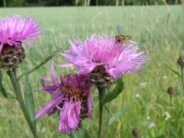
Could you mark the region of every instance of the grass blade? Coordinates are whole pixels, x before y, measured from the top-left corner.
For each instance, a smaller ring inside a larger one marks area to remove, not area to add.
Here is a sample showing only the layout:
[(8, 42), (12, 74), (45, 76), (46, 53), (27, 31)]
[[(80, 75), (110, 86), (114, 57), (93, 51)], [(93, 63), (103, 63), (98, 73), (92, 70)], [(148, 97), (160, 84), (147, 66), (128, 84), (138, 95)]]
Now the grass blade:
[(29, 114), (32, 122), (34, 124), (35, 130), (36, 132), (36, 119), (34, 119), (35, 109), (33, 95), (31, 85), (30, 86), (28, 75), (25, 75), (25, 90), (24, 94), (25, 100), (25, 104), (27, 108)]
[(31, 73), (39, 68), (46, 63), (57, 53), (62, 49), (60, 48), (55, 51), (50, 55), (43, 60), (40, 64), (29, 70), (25, 72), (18, 77), (18, 80), (22, 77)]
[(178, 137), (174, 129), (171, 125), (169, 125), (170, 131), (173, 135), (173, 138), (178, 138)]
[(165, 134), (161, 134), (163, 135), (160, 135), (154, 138), (165, 138), (166, 137)]
[(108, 124), (109, 126), (116, 120), (124, 114), (128, 109), (130, 105), (127, 106), (120, 111), (116, 113), (109, 119), (109, 123)]
[(184, 100), (184, 94), (183, 85), (181, 81), (179, 81), (178, 86), (178, 88), (177, 88), (181, 96), (182, 100)]
[(176, 126), (179, 120), (179, 118), (182, 112), (182, 111), (181, 109), (177, 115), (176, 116), (176, 120), (175, 118), (174, 124), (176, 124)]
[(3, 78), (2, 73), (0, 69), (0, 91), (5, 98), (10, 99), (12, 98), (17, 99), (17, 98), (13, 96), (9, 93), (8, 94), (3, 86), (3, 82), (2, 84)]
[(103, 106), (104, 105), (109, 102), (110, 102), (114, 99), (117, 98), (118, 95), (123, 91), (124, 87), (124, 81), (123, 83), (122, 79), (119, 79), (116, 84), (116, 86), (112, 92), (108, 93), (105, 95), (104, 96), (104, 97), (102, 101)]
[(165, 64), (167, 68), (168, 68), (179, 77), (181, 77), (181, 74), (180, 76), (179, 72), (176, 71), (170, 67), (166, 64)]

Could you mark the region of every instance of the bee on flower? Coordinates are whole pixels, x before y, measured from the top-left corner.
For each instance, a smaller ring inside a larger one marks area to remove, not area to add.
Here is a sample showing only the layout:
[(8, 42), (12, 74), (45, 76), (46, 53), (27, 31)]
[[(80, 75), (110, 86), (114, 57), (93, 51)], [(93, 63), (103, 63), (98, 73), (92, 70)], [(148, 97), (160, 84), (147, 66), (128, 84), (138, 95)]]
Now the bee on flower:
[(122, 27), (118, 25), (117, 28), (119, 34), (115, 36), (116, 42), (117, 43), (124, 43), (129, 42), (127, 43), (139, 44), (137, 42), (132, 39), (132, 36), (125, 34)]
[(94, 33), (91, 37), (87, 37), (84, 41), (77, 40), (71, 41), (70, 42), (71, 47), (63, 53), (61, 55), (65, 58), (66, 62), (62, 64), (61, 63), (61, 67), (68, 67), (75, 66), (77, 69), (79, 74), (89, 74), (90, 78), (90, 81), (96, 85), (98, 87), (107, 87), (112, 84), (115, 80), (120, 78), (126, 73), (141, 69), (145, 66), (146, 59), (147, 57), (144, 53), (143, 51), (140, 51), (138, 45), (134, 43), (132, 43), (128, 41), (126, 43), (122, 42), (123, 43), (117, 43), (116, 38), (112, 36), (103, 35), (99, 36), (95, 34)]

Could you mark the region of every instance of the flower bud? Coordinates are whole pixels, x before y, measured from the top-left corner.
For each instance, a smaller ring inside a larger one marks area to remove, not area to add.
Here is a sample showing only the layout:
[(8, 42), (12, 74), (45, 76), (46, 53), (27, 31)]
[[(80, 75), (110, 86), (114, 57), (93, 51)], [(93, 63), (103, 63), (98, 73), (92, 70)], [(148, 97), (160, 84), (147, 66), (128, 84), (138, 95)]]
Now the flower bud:
[(171, 95), (175, 93), (176, 91), (176, 89), (175, 88), (170, 86), (167, 91), (168, 94)]
[(104, 88), (109, 86), (116, 80), (106, 72), (104, 67), (102, 66), (97, 66), (90, 74), (90, 79), (89, 77), (90, 82), (91, 82), (96, 85), (96, 86), (100, 88)]
[(184, 55), (183, 55), (181, 56), (180, 56), (177, 62), (182, 68), (184, 65)]
[(15, 68), (17, 68), (23, 61), (25, 57), (25, 53), (24, 49), (21, 45), (21, 42), (19, 47), (21, 48), (19, 48), (14, 46), (9, 46), (8, 44), (4, 44), (3, 48), (0, 54), (0, 68), (4, 68), (5, 70), (9, 70)]
[(138, 128), (134, 128), (132, 131), (133, 136), (135, 137), (139, 137), (140, 136), (140, 132)]

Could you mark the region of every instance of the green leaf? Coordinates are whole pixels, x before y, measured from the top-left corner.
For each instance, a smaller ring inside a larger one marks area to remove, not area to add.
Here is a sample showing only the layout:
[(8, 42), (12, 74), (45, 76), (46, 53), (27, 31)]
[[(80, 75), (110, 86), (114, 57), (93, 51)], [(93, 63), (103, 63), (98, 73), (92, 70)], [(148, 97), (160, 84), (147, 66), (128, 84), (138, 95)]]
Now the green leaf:
[(110, 102), (114, 99), (117, 98), (118, 95), (123, 91), (124, 87), (124, 83), (122, 79), (119, 79), (116, 84), (116, 86), (112, 92), (108, 93), (105, 95), (104, 94), (104, 98), (102, 100), (102, 104), (104, 105), (109, 102)]
[(60, 48), (58, 49), (50, 55), (43, 60), (40, 64), (25, 72), (18, 77), (18, 80), (23, 76), (27, 75), (31, 73), (39, 68), (47, 62), (57, 53), (62, 49)]
[(82, 129), (82, 131), (79, 131), (77, 137), (80, 138), (91, 138), (87, 130), (88, 129)]
[(36, 132), (36, 119), (34, 119), (35, 111), (34, 101), (33, 96), (31, 85), (30, 86), (28, 75), (26, 75), (25, 78), (25, 93), (24, 91), (25, 102), (27, 109), (28, 112), (32, 122), (34, 124), (34, 128)]
[(70, 132), (72, 133), (68, 134), (69, 138), (77, 138), (76, 134), (74, 132)]
[(179, 72), (176, 71), (170, 67), (166, 64), (165, 64), (167, 68), (168, 68), (179, 77), (181, 77), (181, 74), (180, 76)]
[(91, 138), (91, 137), (88, 132), (87, 129), (83, 129), (85, 128), (81, 129), (79, 130), (81, 131), (77, 131), (76, 133), (74, 132), (70, 132), (72, 133), (68, 134), (69, 138)]
[(154, 138), (165, 138), (165, 134), (161, 134), (163, 135), (160, 135)]
[(154, 138), (165, 138), (167, 136), (168, 132), (167, 133), (160, 135)]
[(120, 111), (116, 113), (109, 119), (109, 123), (108, 124), (109, 126), (116, 120), (124, 114), (128, 109), (130, 105), (127, 106)]
[(3, 78), (2, 73), (0, 69), (0, 91), (5, 98), (10, 99), (12, 98), (17, 99), (17, 98), (13, 96), (9, 93), (8, 94), (3, 86), (3, 82), (2, 84)]

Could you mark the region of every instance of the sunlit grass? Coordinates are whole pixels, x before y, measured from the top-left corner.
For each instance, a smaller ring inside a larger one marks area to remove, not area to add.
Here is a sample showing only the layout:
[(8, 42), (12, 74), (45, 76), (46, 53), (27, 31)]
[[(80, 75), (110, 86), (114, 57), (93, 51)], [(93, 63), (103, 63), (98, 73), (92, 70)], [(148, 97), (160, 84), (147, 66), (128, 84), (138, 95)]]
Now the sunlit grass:
[[(115, 35), (117, 34), (116, 26), (121, 25), (127, 34), (131, 35), (133, 39), (140, 43), (140, 47), (149, 55), (146, 68), (139, 74), (127, 74), (124, 76), (125, 88), (123, 92), (118, 98), (108, 105), (109, 111), (104, 110), (104, 126), (103, 130), (107, 130), (107, 121), (106, 117), (110, 117), (125, 106), (130, 105), (129, 109), (120, 119), (109, 126), (107, 136), (110, 138), (114, 137), (119, 138), (132, 138), (132, 129), (136, 127), (140, 129), (141, 133), (145, 133), (145, 138), (151, 138), (167, 132), (169, 132), (168, 137), (173, 138), (179, 138), (184, 136), (184, 130), (183, 126), (184, 122), (184, 109), (183, 102), (179, 94), (174, 95), (172, 99), (172, 104), (170, 106), (169, 97), (166, 91), (169, 86), (177, 86), (177, 76), (172, 73), (165, 65), (165, 63), (179, 72), (179, 68), (176, 63), (179, 55), (183, 53), (184, 33), (184, 19), (182, 6), (150, 6), (138, 7), (134, 6), (132, 7), (79, 7), (35, 8), (10, 8), (0, 9), (0, 16), (2, 17), (7, 15), (18, 14), (25, 16), (33, 16), (40, 24), (43, 31), (42, 35), (38, 41), (34, 42), (35, 48), (31, 48), (25, 47), (26, 51), (26, 59), (23, 64), (19, 69), (18, 74), (33, 67), (42, 61), (46, 56), (50, 54), (58, 48), (62, 47), (62, 52), (69, 46), (68, 39), (79, 39), (84, 40), (87, 36), (91, 36), (93, 33)], [(1, 96), (0, 105), (0, 137), (5, 138), (21, 138), (32, 137), (28, 128), (23, 115), (15, 100), (7, 100)], [(41, 138), (62, 137), (67, 137), (66, 135), (57, 132), (58, 122), (57, 114), (51, 117), (45, 116), (37, 120), (38, 130), (38, 134)], [(30, 75), (30, 81), (33, 89), (41, 89), (40, 80), (43, 76), (50, 76), (50, 62), (49, 62)], [(93, 94), (95, 102), (93, 113), (93, 120), (89, 125), (88, 121), (84, 122), (84, 126), (88, 129), (93, 138), (95, 138), (98, 127), (98, 106), (96, 103), (98, 95), (96, 91)], [(41, 109), (41, 105), (49, 101), (50, 97), (43, 93), (38, 93), (34, 92), (36, 110)], [(64, 62), (59, 53), (53, 59), (55, 62), (57, 74), (63, 75), (71, 71), (63, 69), (56, 66)], [(3, 72), (6, 79), (5, 86), (12, 93), (12, 88), (6, 76), (5, 72)], [(163, 115), (165, 112), (169, 112), (171, 118), (167, 121)], [(155, 123), (155, 127), (149, 128), (151, 123)], [(102, 133), (106, 137), (106, 131)], [(23, 83), (24, 78), (20, 79)]]

